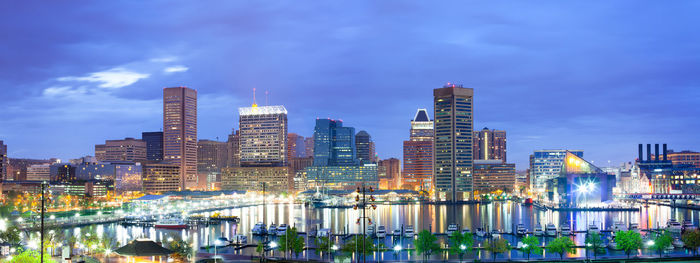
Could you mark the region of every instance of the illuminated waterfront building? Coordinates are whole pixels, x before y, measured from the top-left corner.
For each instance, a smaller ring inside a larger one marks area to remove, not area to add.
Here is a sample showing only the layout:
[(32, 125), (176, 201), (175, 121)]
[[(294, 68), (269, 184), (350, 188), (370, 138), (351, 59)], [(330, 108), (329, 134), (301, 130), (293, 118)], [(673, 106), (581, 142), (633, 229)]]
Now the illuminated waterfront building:
[(266, 191), (275, 193), (287, 192), (289, 189), (289, 168), (284, 166), (269, 166), (265, 167), (257, 166), (255, 167), (227, 167), (222, 169), (221, 186), (222, 190), (260, 191), (262, 191), (263, 185), (265, 185)]
[(473, 168), (473, 137), (473, 89), (447, 83), (443, 88), (434, 89), (434, 166), (434, 187), (437, 200), (455, 201), (468, 200), (472, 198), (473, 184), (472, 176)]
[(510, 163), (506, 163), (502, 160), (494, 159), (492, 160), (474, 160), (473, 180), (474, 190), (482, 194), (500, 190), (507, 193), (511, 193), (514, 189), (516, 183), (515, 168), (515, 164)]
[(287, 159), (287, 111), (284, 106), (258, 106), (254, 103), (251, 107), (245, 107), (239, 108), (240, 146), (240, 160), (241, 166), (285, 166)]
[(567, 151), (579, 157), (583, 157), (583, 150), (536, 150), (530, 158), (530, 183), (532, 190), (542, 194), (545, 189), (547, 180), (555, 178), (559, 176)]
[(146, 144), (146, 159), (149, 161), (159, 162), (163, 160), (163, 132), (142, 132), (142, 139)]
[(569, 151), (564, 151), (564, 156), (559, 173), (556, 177), (546, 181), (546, 187), (547, 199), (560, 205), (566, 207), (600, 206), (602, 202), (608, 201), (613, 199), (613, 189), (615, 185), (615, 176), (607, 173), (585, 160), (579, 155)]
[(379, 186), (378, 169), (377, 164), (363, 164), (365, 165), (343, 166), (310, 166), (303, 170), (303, 177), (307, 178), (310, 187), (318, 186), (318, 187), (334, 189), (353, 189), (363, 183), (367, 186), (372, 186), (376, 188)]
[(142, 166), (138, 163), (129, 163), (126, 162), (122, 163), (113, 163), (115, 176), (114, 183), (114, 187), (116, 194), (121, 194), (127, 192), (131, 192), (142, 191), (143, 189)]
[(162, 193), (170, 191), (179, 191), (181, 183), (180, 180), (181, 179), (180, 166), (176, 164), (158, 163), (153, 163), (151, 164), (146, 164), (142, 165), (143, 191), (150, 194), (157, 193)]
[(378, 161), (378, 166), (384, 171), (378, 175), (379, 181), (379, 189), (399, 189), (401, 178), (401, 167), (399, 159), (395, 158), (391, 158), (387, 159)]
[(195, 188), (197, 184), (197, 91), (186, 87), (173, 87), (163, 89), (163, 160), (168, 163), (177, 165), (180, 169), (179, 174), (180, 178), (178, 181), (180, 190)]
[(473, 144), (473, 155), (475, 160), (495, 160), (493, 159), (507, 161), (506, 140), (506, 132), (502, 130), (489, 130), (487, 127), (479, 131), (474, 131)]
[(700, 168), (696, 167), (693, 158), (692, 152), (685, 151), (678, 155), (674, 156), (676, 163), (670, 158), (671, 154), (667, 149), (667, 145), (664, 143), (660, 153), (659, 144), (654, 144), (654, 154), (652, 154), (652, 148), (650, 143), (646, 145), (647, 152), (645, 160), (643, 157), (643, 145), (639, 143), (639, 156), (635, 164), (637, 167), (639, 176), (648, 179), (649, 183), (648, 188), (650, 193), (666, 193), (679, 194), (683, 193), (694, 194), (700, 193), (700, 186), (698, 186), (700, 182)]
[(409, 140), (403, 142), (403, 174), (398, 187), (413, 190), (424, 190), (429, 191), (432, 189), (433, 171), (433, 139), (434, 135), (433, 122), (430, 118), (426, 109), (418, 109), (411, 123), (410, 134)]

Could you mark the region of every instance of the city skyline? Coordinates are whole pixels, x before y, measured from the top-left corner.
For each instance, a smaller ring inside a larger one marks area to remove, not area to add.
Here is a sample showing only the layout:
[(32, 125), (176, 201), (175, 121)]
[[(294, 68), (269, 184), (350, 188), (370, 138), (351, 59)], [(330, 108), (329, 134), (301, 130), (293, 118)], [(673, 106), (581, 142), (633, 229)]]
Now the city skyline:
[[(240, 6), (223, 6), (208, 19), (176, 9), (168, 18), (141, 18), (128, 22), (119, 12), (111, 13), (112, 7), (139, 9), (139, 4), (119, 3), (92, 6), (101, 17), (88, 25), (79, 22), (81, 8), (49, 4), (34, 8), (15, 6), (12, 13), (0, 12), (9, 19), (17, 21), (24, 35), (46, 34), (51, 44), (41, 37), (9, 39), (2, 45), (14, 51), (0, 67), (4, 98), (0, 103), (7, 111), (0, 123), (0, 137), (8, 147), (9, 158), (60, 158), (65, 160), (92, 154), (94, 145), (111, 138), (136, 138), (144, 131), (159, 131), (162, 125), (161, 88), (184, 85), (199, 91), (198, 138), (224, 140), (237, 121), (236, 108), (251, 105), (253, 88), (257, 88), (260, 105), (285, 105), (289, 110), (289, 132), (311, 137), (315, 119), (330, 117), (344, 119), (347, 125), (371, 133), (379, 158), (400, 157), (406, 129), (416, 107), (431, 110), (431, 90), (451, 81), (474, 89), (474, 130), (488, 128), (508, 131), (508, 158), (520, 171), (528, 167), (528, 155), (540, 149), (583, 149), (587, 159), (602, 167), (635, 160), (635, 144), (643, 142), (667, 143), (675, 151), (700, 149), (700, 138), (694, 137), (696, 106), (698, 76), (683, 73), (699, 64), (693, 44), (694, 37), (685, 25), (699, 22), (691, 13), (697, 3), (673, 6), (649, 4), (633, 12), (620, 8), (621, 3), (574, 5), (543, 4), (542, 9), (520, 16), (517, 8), (488, 3), (475, 10), (438, 4), (416, 3), (347, 9), (344, 4), (310, 7), (248, 5), (243, 9), (270, 19), (263, 21), (235, 11)], [(461, 12), (464, 19), (444, 21), (435, 15), (418, 23), (410, 21), (428, 14)], [(355, 16), (320, 25), (312, 20), (342, 12), (349, 12)], [(100, 27), (108, 24), (122, 30), (102, 37)], [(291, 28), (308, 28), (296, 36), (281, 33)], [(218, 39), (221, 44), (211, 44), (189, 39)], [(209, 28), (182, 32), (189, 24)], [(64, 21), (60, 24), (49, 24), (59, 13)], [(404, 59), (425, 63), (395, 63)], [(258, 58), (268, 58), (270, 62), (258, 62)], [(399, 18), (405, 25), (390, 22)], [(154, 8), (163, 3), (148, 3)], [(289, 14), (278, 11), (291, 8)], [(237, 33), (232, 37), (221, 32)], [(40, 19), (30, 24), (27, 19)]]

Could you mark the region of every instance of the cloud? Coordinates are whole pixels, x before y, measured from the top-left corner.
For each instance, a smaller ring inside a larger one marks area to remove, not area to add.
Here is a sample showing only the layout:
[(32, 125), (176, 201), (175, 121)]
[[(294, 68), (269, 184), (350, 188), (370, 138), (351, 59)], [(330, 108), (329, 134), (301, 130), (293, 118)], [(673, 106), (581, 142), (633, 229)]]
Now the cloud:
[(142, 79), (148, 78), (150, 74), (139, 73), (118, 67), (105, 71), (91, 73), (83, 77), (77, 77), (71, 76), (59, 78), (56, 80), (66, 82), (72, 81), (81, 82), (89, 82), (100, 83), (97, 87), (102, 88), (112, 89), (125, 87), (133, 84)]
[(153, 58), (149, 60), (150, 62), (159, 63), (163, 63), (172, 62), (178, 59), (174, 56), (167, 56), (165, 57)]
[(175, 73), (180, 72), (184, 72), (188, 70), (189, 68), (185, 66), (181, 65), (177, 65), (175, 66), (171, 66), (164, 69), (163, 71), (167, 74)]

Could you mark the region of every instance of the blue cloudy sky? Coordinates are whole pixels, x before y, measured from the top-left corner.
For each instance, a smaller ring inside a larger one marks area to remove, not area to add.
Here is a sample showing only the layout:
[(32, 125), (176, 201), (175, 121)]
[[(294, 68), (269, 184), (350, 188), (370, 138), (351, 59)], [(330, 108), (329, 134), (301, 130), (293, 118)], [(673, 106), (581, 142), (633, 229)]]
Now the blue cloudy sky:
[(432, 89), (451, 81), (475, 89), (475, 126), (502, 129), (508, 131), (508, 160), (525, 170), (529, 155), (534, 149), (573, 148), (585, 150), (585, 156), (601, 166), (634, 160), (637, 143), (669, 143), (670, 149), (699, 149), (700, 55), (700, 1), (539, 1), (535, 2), (507, 1), (113, 1), (7, 1), (0, 10), (0, 109), (0, 139), (9, 145), (10, 157), (71, 158), (92, 154), (94, 145), (108, 139), (139, 137), (142, 131), (158, 131), (162, 125), (162, 87), (183, 85), (199, 90), (199, 138), (224, 139), (232, 128), (237, 128), (237, 108), (251, 104), (253, 87), (258, 88), (258, 104), (264, 104), (264, 90), (270, 90), (269, 104), (284, 104), (289, 112), (289, 131), (311, 136), (316, 116), (335, 118), (373, 135), (380, 157), (402, 157), (402, 141), (408, 137), (409, 122), (418, 107), (432, 109)]

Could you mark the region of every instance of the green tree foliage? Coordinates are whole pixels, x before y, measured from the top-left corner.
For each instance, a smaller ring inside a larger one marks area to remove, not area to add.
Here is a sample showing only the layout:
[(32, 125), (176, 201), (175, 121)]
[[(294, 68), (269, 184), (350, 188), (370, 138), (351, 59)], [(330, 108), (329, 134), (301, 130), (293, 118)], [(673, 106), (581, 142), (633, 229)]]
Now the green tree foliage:
[(425, 261), (433, 252), (439, 252), (440, 248), (439, 244), (437, 242), (437, 237), (427, 230), (423, 230), (418, 233), (417, 238), (415, 242), (416, 252), (422, 256)]
[(0, 240), (6, 242), (10, 243), (13, 246), (19, 246), (20, 242), (22, 241), (20, 235), (20, 231), (17, 227), (13, 226), (9, 226), (5, 231), (0, 232)]
[(604, 244), (600, 234), (598, 233), (592, 232), (586, 234), (586, 237), (585, 241), (587, 250), (590, 246), (590, 249), (592, 249), (594, 254), (594, 258), (597, 259), (598, 252), (602, 254), (606, 252)]
[(504, 253), (510, 250), (511, 248), (509, 243), (506, 239), (500, 238), (495, 239), (490, 241), (487, 241), (484, 245), (484, 249), (491, 252), (493, 255), (493, 261), (495, 261), (497, 257), (498, 254)]
[(529, 235), (522, 239), (523, 247), (520, 248), (520, 249), (522, 253), (527, 254), (527, 258), (528, 262), (531, 254), (540, 255), (542, 254), (542, 249), (539, 245), (540, 241), (537, 237), (533, 235)]
[(574, 247), (575, 245), (572, 240), (568, 237), (559, 237), (554, 240), (548, 244), (547, 243), (546, 250), (552, 252), (557, 253), (560, 255), (560, 259), (563, 260), (563, 255), (566, 253), (574, 253), (575, 251)]
[(316, 247), (315, 252), (317, 255), (321, 255), (322, 252), (326, 254), (329, 254), (333, 245), (333, 243), (330, 239), (329, 237), (318, 237), (314, 239), (314, 243), (315, 247)]
[[(462, 234), (461, 232), (455, 231), (449, 238), (450, 246), (450, 250), (449, 248), (450, 253), (455, 254), (460, 254), (460, 260), (464, 252), (470, 253), (473, 249), (474, 239), (472, 233), (466, 233)], [(464, 246), (464, 250), (461, 249), (461, 246)]]
[(265, 246), (263, 242), (260, 242), (257, 244), (256, 251), (260, 257), (261, 261), (264, 261), (265, 257)]
[[(366, 236), (360, 235), (354, 235), (351, 239), (344, 243), (341, 249), (344, 253), (351, 254), (354, 252), (356, 252), (361, 255), (366, 255), (364, 254), (369, 252), (374, 250), (374, 243), (372, 239)], [(364, 251), (363, 248), (363, 243), (364, 245)]]
[(288, 251), (293, 253), (297, 256), (303, 251), (305, 243), (303, 238), (299, 236), (296, 227), (292, 227), (292, 228), (287, 230), (283, 236), (280, 236), (279, 241), (280, 250), (286, 252)]
[(170, 250), (174, 251), (174, 256), (179, 259), (186, 262), (186, 261), (194, 255), (194, 251), (191, 243), (186, 240), (183, 240), (179, 238), (173, 238), (168, 244)]
[(620, 231), (616, 233), (615, 241), (620, 249), (624, 250), (628, 258), (629, 258), (632, 252), (636, 251), (642, 247), (642, 239), (640, 234), (634, 231), (631, 230), (627, 231)]
[[(24, 250), (7, 262), (10, 263), (41, 263), (41, 258), (39, 252), (34, 250)], [(50, 255), (44, 254), (44, 258), (43, 263), (55, 263), (55, 261), (51, 259)]]
[(664, 249), (672, 245), (673, 239), (670, 233), (666, 230), (661, 234), (656, 236), (655, 240), (654, 238), (654, 243), (651, 247), (651, 249), (656, 250), (658, 253), (660, 258), (662, 256)]
[(693, 231), (687, 231), (683, 234), (681, 238), (684, 243), (685, 247), (690, 248), (688, 249), (692, 250), (693, 255), (696, 255), (699, 247), (700, 247), (700, 230), (697, 229)]

